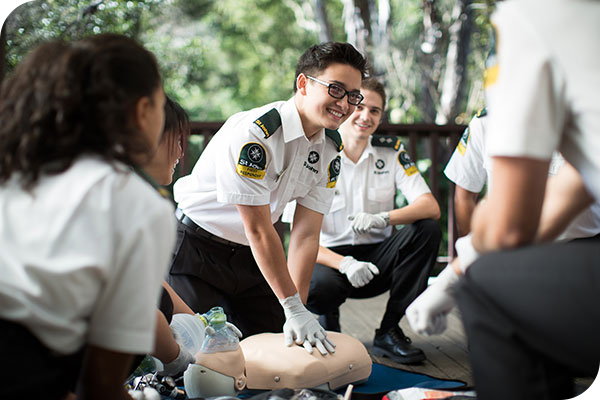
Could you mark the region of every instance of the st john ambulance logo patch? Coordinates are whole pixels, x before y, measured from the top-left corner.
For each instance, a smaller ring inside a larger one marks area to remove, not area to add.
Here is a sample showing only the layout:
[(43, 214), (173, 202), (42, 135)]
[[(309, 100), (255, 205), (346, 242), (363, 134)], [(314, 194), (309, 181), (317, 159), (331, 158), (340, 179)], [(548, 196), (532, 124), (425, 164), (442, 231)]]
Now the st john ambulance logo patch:
[(266, 160), (267, 156), (264, 148), (261, 144), (253, 142), (245, 144), (241, 149), (236, 170), (239, 175), (253, 179), (263, 179), (265, 175)]
[(385, 167), (385, 163), (384, 160), (380, 159), (378, 159), (375, 163), (376, 168), (379, 169), (383, 169)]
[(410, 176), (418, 172), (416, 165), (405, 150), (401, 150), (398, 156), (398, 160), (401, 165), (405, 171), (406, 175)]
[(328, 169), (328, 179), (327, 188), (334, 188), (336, 184), (340, 172), (341, 166), (341, 159), (339, 155), (337, 157), (330, 162)]
[(319, 161), (320, 157), (318, 153), (315, 151), (310, 151), (309, 155), (308, 156), (308, 162), (312, 164), (313, 164)]

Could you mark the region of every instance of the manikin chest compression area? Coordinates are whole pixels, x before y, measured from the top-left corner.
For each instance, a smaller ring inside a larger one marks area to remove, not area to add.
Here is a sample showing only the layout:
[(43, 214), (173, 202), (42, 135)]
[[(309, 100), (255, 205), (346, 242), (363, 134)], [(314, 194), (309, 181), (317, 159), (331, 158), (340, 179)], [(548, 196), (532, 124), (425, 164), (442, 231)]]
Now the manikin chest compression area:
[[(225, 325), (208, 324), (208, 330), (197, 316), (186, 314), (176, 314), (172, 325), (186, 347), (195, 356), (196, 364), (191, 364), (184, 373), (184, 384), (187, 395), (191, 398), (199, 397), (234, 396), (244, 389), (260, 390), (316, 388), (334, 390), (351, 383), (365, 382), (371, 374), (372, 361), (364, 345), (356, 339), (342, 333), (328, 332), (328, 336), (336, 345), (336, 353), (324, 355), (317, 351), (309, 353), (301, 346), (293, 345), (289, 347), (285, 345), (283, 333), (265, 333), (248, 337), (237, 344), (227, 343), (223, 346), (215, 346), (211, 349), (208, 343), (218, 344), (217, 337)], [(222, 339), (221, 343), (228, 342)]]

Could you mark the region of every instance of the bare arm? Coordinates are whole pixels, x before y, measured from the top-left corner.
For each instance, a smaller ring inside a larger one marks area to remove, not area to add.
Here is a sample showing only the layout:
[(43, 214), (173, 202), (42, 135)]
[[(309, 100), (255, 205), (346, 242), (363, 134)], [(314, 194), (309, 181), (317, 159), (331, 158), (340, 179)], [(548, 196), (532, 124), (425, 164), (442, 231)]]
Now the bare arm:
[(323, 215), (298, 204), (295, 211), (288, 250), (288, 264), (291, 276), (300, 294), (302, 301), (306, 303), (311, 276), (317, 256), (319, 245), (319, 236)]
[(130, 354), (115, 352), (91, 345), (89, 345), (85, 352), (82, 369), (80, 373), (77, 391), (77, 399), (82, 400), (110, 399), (121, 400), (131, 400), (131, 398), (125, 390), (124, 383), (130, 371), (134, 356)]
[(540, 160), (528, 158), (510, 157), (493, 157), (493, 184), (486, 200), (476, 207), (472, 219), (473, 245), (478, 252), (485, 252), (516, 247), (533, 242), (538, 228), (542, 207), (547, 179), (549, 160)]
[(173, 314), (185, 313), (188, 314), (195, 314), (191, 309), (170, 286), (165, 280), (162, 285), (168, 293), (173, 303)]
[(419, 220), (427, 218), (437, 220), (441, 217), (440, 209), (436, 199), (431, 193), (425, 193), (417, 198), (417, 199), (410, 204), (400, 208), (390, 211), (390, 225), (409, 224)]
[(341, 255), (323, 246), (319, 246), (317, 257), (317, 263), (336, 269), (339, 269), (339, 266), (344, 256)]
[(589, 194), (578, 171), (570, 163), (565, 163), (555, 176), (550, 177), (547, 184), (539, 228), (536, 237), (536, 241), (540, 242), (553, 240), (561, 234), (575, 217), (594, 202), (594, 198)]
[(252, 253), (263, 275), (275, 294), (280, 300), (296, 294), (297, 290), (288, 270), (285, 255), (281, 241), (271, 221), (271, 214), (269, 205), (256, 206), (236, 205), (239, 212), (243, 223), (246, 236), (248, 238)]
[(469, 233), (471, 229), (471, 221), (474, 210), (477, 204), (478, 194), (467, 190), (458, 185), (455, 186), (454, 205), (454, 212), (455, 212), (457, 228), (459, 237), (463, 237)]
[(170, 327), (163, 313), (158, 310), (157, 309), (156, 332), (155, 343), (154, 350), (152, 354), (154, 356), (164, 363), (168, 363), (174, 360), (180, 352), (179, 346), (174, 337), (170, 329)]

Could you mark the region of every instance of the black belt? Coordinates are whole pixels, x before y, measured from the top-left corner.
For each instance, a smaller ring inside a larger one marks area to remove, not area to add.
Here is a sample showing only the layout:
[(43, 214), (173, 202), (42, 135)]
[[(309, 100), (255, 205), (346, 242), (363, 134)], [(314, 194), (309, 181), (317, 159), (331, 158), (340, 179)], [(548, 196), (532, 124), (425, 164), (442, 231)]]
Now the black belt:
[(202, 237), (206, 238), (214, 242), (226, 245), (230, 247), (247, 247), (245, 245), (227, 240), (222, 238), (207, 231), (195, 223), (192, 219), (185, 215), (181, 209), (176, 208), (175, 214), (178, 221), (190, 228), (197, 234)]

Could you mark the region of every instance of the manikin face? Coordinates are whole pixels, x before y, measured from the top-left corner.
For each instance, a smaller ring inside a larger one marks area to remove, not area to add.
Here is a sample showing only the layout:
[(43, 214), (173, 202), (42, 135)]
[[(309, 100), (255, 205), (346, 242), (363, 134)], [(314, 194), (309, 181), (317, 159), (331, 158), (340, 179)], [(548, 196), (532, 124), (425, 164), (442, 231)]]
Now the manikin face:
[(157, 150), (147, 165), (144, 169), (159, 185), (169, 185), (172, 181), (172, 176), (182, 154), (182, 148), (180, 138), (182, 136), (175, 132), (166, 131), (160, 143)]
[[(305, 133), (310, 137), (323, 128), (336, 130), (351, 115), (355, 108), (355, 106), (349, 104), (347, 95), (340, 99), (336, 99), (328, 94), (328, 87), (323, 85), (308, 78), (304, 74), (300, 74), (297, 81), (298, 92), (302, 95), (302, 104), (299, 109)], [(359, 91), (362, 79), (361, 72), (357, 69), (349, 65), (336, 63), (332, 64), (323, 71), (314, 77), (328, 84), (333, 83), (341, 87), (350, 92), (355, 91)]]
[(373, 134), (379, 125), (383, 115), (383, 100), (381, 96), (374, 91), (366, 89), (361, 89), (364, 99), (356, 108), (352, 114), (342, 125), (340, 129), (343, 138), (356, 140), (367, 139)]

